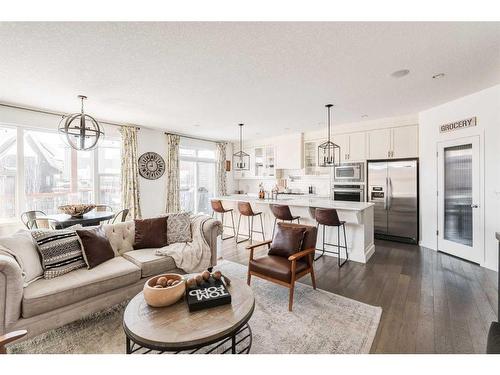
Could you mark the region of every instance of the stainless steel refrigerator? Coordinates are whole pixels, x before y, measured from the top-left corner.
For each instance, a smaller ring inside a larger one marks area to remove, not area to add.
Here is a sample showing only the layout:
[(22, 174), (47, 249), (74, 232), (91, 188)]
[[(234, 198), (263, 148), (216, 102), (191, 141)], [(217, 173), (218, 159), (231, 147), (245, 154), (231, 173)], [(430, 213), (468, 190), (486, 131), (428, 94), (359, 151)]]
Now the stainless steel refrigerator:
[(368, 201), (374, 203), (374, 229), (376, 237), (381, 238), (391, 239), (414, 243), (418, 243), (418, 159), (407, 159), (403, 160), (368, 161)]

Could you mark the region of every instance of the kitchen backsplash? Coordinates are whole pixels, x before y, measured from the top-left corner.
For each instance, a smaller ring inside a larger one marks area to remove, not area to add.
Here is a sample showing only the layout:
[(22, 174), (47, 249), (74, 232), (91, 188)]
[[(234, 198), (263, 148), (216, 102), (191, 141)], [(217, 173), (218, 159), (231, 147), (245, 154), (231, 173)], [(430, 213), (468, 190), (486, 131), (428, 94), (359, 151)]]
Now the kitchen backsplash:
[[(330, 180), (328, 176), (317, 177), (308, 175), (303, 175), (303, 171), (291, 170), (284, 170), (280, 178), (287, 179), (287, 187), (293, 192), (299, 192), (307, 194), (309, 186), (313, 186), (314, 190), (314, 194), (328, 196), (330, 193)], [(266, 191), (271, 190), (278, 181), (275, 179), (241, 179), (236, 181), (235, 186), (245, 193), (258, 193), (259, 189), (259, 184), (262, 183)]]

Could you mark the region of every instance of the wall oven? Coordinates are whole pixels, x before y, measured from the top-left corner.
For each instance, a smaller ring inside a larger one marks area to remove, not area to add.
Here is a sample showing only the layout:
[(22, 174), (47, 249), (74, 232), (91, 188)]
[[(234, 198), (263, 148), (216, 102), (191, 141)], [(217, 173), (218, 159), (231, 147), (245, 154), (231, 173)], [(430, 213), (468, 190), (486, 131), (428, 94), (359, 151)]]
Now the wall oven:
[(333, 186), (332, 192), (333, 194), (333, 199), (336, 201), (346, 201), (365, 202), (364, 185), (337, 185), (337, 184)]
[(364, 182), (364, 163), (341, 163), (334, 166), (334, 182)]

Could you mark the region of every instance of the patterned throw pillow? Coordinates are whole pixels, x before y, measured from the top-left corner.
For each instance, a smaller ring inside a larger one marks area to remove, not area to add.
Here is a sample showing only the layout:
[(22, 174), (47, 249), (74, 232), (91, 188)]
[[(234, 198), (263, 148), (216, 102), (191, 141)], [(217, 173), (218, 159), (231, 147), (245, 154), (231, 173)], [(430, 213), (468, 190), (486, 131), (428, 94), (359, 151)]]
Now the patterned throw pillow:
[(167, 241), (169, 245), (174, 243), (185, 242), (192, 242), (191, 226), (190, 217), (189, 213), (169, 213), (167, 220)]
[(42, 265), (44, 272), (44, 278), (49, 279), (57, 277), (82, 267), (86, 267), (77, 233), (72, 230), (34, 230), (31, 233), (35, 241), (42, 260)]

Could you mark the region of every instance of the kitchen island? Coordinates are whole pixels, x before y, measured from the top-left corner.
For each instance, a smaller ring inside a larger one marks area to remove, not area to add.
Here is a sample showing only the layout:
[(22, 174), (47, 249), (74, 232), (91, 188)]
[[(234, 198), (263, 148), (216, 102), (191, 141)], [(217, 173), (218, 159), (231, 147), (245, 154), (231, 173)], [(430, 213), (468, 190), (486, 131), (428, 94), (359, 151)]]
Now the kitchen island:
[[(225, 209), (234, 208), (235, 227), (238, 225), (239, 214), (237, 206), (238, 202), (249, 202), (255, 212), (262, 212), (262, 216), (264, 227), (265, 239), (271, 239), (274, 222), (274, 216), (271, 211), (270, 204), (277, 204), (288, 205), (293, 216), (300, 216), (300, 223), (310, 225), (317, 225), (309, 212), (309, 207), (322, 208), (335, 208), (341, 220), (345, 221), (346, 234), (349, 259), (361, 263), (366, 263), (373, 254), (375, 249), (374, 244), (374, 209), (372, 203), (360, 202), (334, 201), (326, 197), (294, 196), (295, 197), (281, 195), (276, 199), (259, 199), (255, 196), (245, 195), (230, 195), (213, 198), (222, 200)], [(337, 243), (337, 229), (327, 227), (325, 232), (326, 242), (331, 243)], [(246, 217), (242, 217), (240, 225), (240, 235), (248, 236), (248, 221)], [(318, 233), (317, 250), (322, 248), (322, 225)], [(260, 231), (260, 221), (257, 216), (254, 220), (254, 229)], [(262, 238), (260, 234), (254, 233), (253, 240), (259, 242)], [(326, 246), (324, 249), (337, 251), (337, 247)], [(230, 224), (230, 219), (226, 213), (225, 225)], [(231, 233), (231, 228), (224, 228), (227, 234)], [(341, 243), (343, 246), (343, 238), (341, 229)], [(342, 248), (342, 257), (345, 252)], [(318, 250), (317, 253), (322, 253)]]

